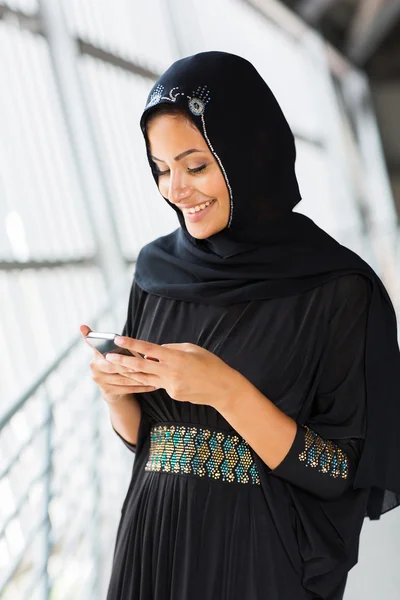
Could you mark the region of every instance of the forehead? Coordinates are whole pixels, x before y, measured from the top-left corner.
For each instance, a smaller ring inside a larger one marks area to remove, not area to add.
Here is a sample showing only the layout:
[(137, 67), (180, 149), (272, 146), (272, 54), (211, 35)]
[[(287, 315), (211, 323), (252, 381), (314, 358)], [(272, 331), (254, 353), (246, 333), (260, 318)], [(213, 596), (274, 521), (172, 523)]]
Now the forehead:
[(155, 148), (162, 149), (173, 152), (178, 148), (184, 150), (190, 147), (195, 147), (205, 151), (209, 150), (206, 142), (203, 136), (196, 126), (181, 118), (169, 115), (160, 115), (151, 120), (148, 125), (147, 132), (149, 143), (153, 153), (157, 155)]

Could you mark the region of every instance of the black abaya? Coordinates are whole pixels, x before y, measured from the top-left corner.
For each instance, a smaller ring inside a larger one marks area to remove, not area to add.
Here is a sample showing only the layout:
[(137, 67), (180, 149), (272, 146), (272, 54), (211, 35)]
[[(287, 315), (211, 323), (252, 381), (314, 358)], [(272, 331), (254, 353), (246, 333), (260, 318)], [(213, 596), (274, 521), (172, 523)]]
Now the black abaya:
[[(357, 563), (359, 536), (365, 514), (368, 490), (352, 488), (352, 480), (366, 432), (366, 405), (364, 360), (368, 294), (368, 283), (360, 274), (344, 275), (296, 295), (274, 299), (245, 301), (223, 306), (175, 300), (146, 293), (134, 281), (131, 290), (127, 319), (122, 334), (158, 344), (191, 342), (213, 352), (251, 381), (261, 392), (298, 423), (297, 435), (285, 459), (272, 471), (250, 447), (259, 475), (259, 485), (224, 481), (188, 473), (147, 470), (152, 427), (180, 425), (232, 433), (233, 428), (214, 407), (174, 401), (163, 389), (137, 395), (142, 411), (137, 446), (122, 440), (135, 455), (131, 482), (121, 511), (107, 600), (342, 600), (348, 570)], [(311, 439), (327, 449), (325, 467), (322, 458), (313, 461), (306, 443)], [(313, 403), (305, 423), (301, 417), (304, 400), (312, 395)]]

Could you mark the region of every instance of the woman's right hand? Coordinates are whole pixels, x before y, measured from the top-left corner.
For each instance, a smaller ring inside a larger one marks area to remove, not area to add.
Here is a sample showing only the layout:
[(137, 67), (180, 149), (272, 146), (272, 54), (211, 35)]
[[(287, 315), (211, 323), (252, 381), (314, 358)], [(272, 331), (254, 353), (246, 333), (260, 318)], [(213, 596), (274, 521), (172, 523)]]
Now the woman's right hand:
[(80, 325), (80, 331), (85, 341), (94, 352), (93, 358), (89, 364), (92, 372), (92, 378), (99, 387), (105, 400), (109, 403), (117, 401), (120, 397), (130, 394), (153, 391), (157, 389), (152, 386), (144, 386), (134, 379), (134, 373), (122, 365), (117, 366), (109, 361), (96, 349), (91, 346), (85, 337), (91, 330), (87, 325)]

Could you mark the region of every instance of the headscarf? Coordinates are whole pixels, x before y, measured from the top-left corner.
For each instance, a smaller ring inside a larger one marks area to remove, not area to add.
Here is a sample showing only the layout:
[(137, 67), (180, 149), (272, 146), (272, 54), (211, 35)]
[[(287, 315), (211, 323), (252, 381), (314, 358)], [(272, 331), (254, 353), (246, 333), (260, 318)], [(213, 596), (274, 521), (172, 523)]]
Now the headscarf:
[(278, 103), (269, 87), (252, 64), (245, 59), (230, 53), (211, 51), (185, 57), (172, 64), (151, 89), (140, 122), (154, 179), (158, 184), (158, 175), (151, 157), (145, 121), (160, 103), (179, 104), (201, 133), (222, 171), (230, 195), (230, 216), (225, 229), (205, 239), (196, 239), (188, 232), (181, 209), (164, 199), (176, 212), (181, 226), (169, 234), (156, 239), (142, 248), (137, 258), (135, 278), (140, 287), (151, 294), (184, 301), (222, 305), (243, 301), (277, 298), (297, 294), (346, 274), (359, 273), (368, 278), (370, 291), (365, 357), (367, 400), (367, 433), (353, 484), (353, 488), (371, 488), (366, 514), (373, 520), (400, 504), (400, 358), (395, 311), (383, 283), (371, 267), (357, 254), (340, 244), (306, 216), (292, 211), (301, 199), (295, 172), (296, 155), (294, 137)]

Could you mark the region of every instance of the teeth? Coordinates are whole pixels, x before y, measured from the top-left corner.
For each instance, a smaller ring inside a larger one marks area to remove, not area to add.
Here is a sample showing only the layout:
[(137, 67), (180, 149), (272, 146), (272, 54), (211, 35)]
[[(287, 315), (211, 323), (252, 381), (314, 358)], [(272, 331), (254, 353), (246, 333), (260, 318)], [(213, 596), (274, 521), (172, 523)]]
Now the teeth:
[(212, 201), (209, 201), (205, 203), (192, 208), (184, 211), (184, 212), (188, 213), (193, 214), (202, 210), (211, 204)]

